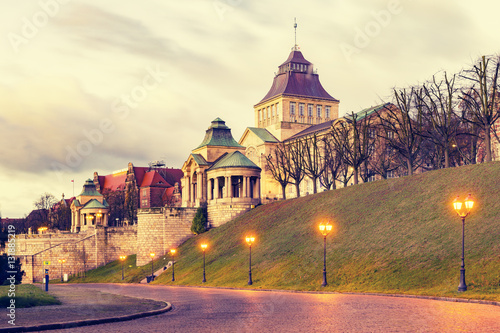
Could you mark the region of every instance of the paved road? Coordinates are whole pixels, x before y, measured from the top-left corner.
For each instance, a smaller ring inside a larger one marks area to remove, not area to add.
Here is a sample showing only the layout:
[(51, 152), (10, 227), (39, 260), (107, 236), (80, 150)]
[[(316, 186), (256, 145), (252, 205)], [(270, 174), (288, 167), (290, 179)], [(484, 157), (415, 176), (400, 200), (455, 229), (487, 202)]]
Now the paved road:
[(174, 307), (172, 311), (161, 315), (124, 322), (63, 330), (60, 332), (219, 332), (402, 332), (500, 332), (500, 306), (380, 296), (273, 292), (158, 286), (90, 284), (77, 286), (130, 296), (142, 297), (171, 302)]

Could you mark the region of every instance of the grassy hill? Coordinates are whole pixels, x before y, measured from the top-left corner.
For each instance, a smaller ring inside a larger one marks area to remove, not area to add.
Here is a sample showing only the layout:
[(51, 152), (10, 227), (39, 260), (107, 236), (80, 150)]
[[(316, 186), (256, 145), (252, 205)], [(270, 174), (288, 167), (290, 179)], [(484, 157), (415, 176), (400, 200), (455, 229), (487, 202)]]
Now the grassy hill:
[[(209, 243), (206, 259), (207, 286), (221, 286), (260, 289), (259, 288), (419, 294), (500, 300), (500, 162), (446, 169), (413, 176), (364, 184), (261, 206), (222, 226), (192, 238), (179, 247), (176, 259), (176, 282), (171, 282), (170, 271), (158, 277), (154, 284), (202, 285), (202, 253), (199, 245), (203, 240)], [(466, 221), (466, 280), (470, 290), (460, 294), (456, 292), (458, 284), (461, 246), (461, 220), (452, 209), (452, 200), (459, 194), (463, 199), (470, 192), (476, 200), (476, 205)], [(318, 224), (324, 218), (334, 223), (334, 231), (327, 237), (327, 254), (328, 286), (321, 289), (323, 258), (323, 239), (318, 230)], [(253, 286), (247, 286), (248, 274), (248, 247), (244, 242), (244, 236), (251, 233), (255, 235), (256, 241), (252, 249)], [(146, 272), (148, 265), (136, 269)], [(129, 282), (136, 273), (131, 271)]]

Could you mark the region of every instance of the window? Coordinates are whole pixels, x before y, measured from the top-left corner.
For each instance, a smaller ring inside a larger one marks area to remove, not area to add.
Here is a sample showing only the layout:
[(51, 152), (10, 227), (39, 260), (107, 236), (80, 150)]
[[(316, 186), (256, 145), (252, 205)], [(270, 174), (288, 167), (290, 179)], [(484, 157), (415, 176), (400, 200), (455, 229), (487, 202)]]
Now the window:
[(266, 110), (268, 120), (269, 118), (270, 120), (270, 110), (269, 105)]
[(395, 173), (392, 169), (391, 171), (388, 171), (386, 175), (387, 178), (395, 178)]
[(142, 191), (142, 195), (143, 197), (147, 196), (147, 189), (143, 189)]
[(290, 115), (295, 115), (296, 111), (295, 108), (296, 110), (296, 103), (294, 102), (290, 102)]
[(322, 111), (322, 107), (321, 105), (317, 105), (316, 107), (317, 113), (317, 117), (320, 118), (321, 118)]
[(372, 139), (374, 139), (376, 135), (375, 129), (371, 128), (369, 128), (368, 131), (368, 137)]
[(262, 109), (263, 119), (264, 121), (266, 118), (266, 113), (265, 109)]
[(313, 104), (308, 104), (308, 117), (313, 117)]
[(304, 107), (305, 107), (304, 103), (299, 103), (299, 116), (304, 116)]
[(387, 131), (387, 138), (389, 139), (393, 139), (394, 137), (394, 132), (392, 131)]
[(258, 110), (258, 117), (259, 121), (262, 121), (262, 114), (261, 110)]
[(375, 150), (375, 149), (374, 145), (370, 145), (368, 148), (368, 155), (371, 155), (369, 156), (373, 155), (373, 154)]
[(271, 107), (272, 117), (274, 118), (276, 114), (275, 105), (272, 105)]
[(367, 180), (368, 182), (372, 182), (375, 181), (375, 174), (373, 172), (369, 171), (369, 175)]
[(330, 118), (330, 111), (331, 107), (329, 106), (325, 106), (325, 118)]

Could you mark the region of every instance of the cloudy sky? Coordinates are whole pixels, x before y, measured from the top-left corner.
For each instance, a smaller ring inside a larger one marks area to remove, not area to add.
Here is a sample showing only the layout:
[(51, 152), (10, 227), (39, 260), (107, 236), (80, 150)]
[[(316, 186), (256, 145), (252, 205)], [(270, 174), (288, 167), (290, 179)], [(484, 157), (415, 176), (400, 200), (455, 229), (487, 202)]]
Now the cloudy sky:
[(238, 141), (246, 126), (253, 126), (253, 106), (267, 93), (278, 65), (286, 59), (294, 42), (293, 18), (298, 17), (297, 39), (304, 56), (315, 65), (326, 90), (340, 101), (340, 114), (362, 109), (389, 99), (391, 87), (404, 87), (427, 79), (440, 70), (456, 72), (474, 61), (480, 54), (497, 54), (500, 43), (497, 20), (500, 4), (494, 1), (436, 1), (384, 0), (336, 1), (316, 0), (306, 1), (192, 0), (188, 1), (154, 0), (144, 1), (114, 0), (100, 1), (41, 0), (37, 1), (0, 1), (0, 210), (2, 217), (22, 217), (33, 209), (33, 201), (46, 191), (59, 198), (63, 192), (69, 197), (73, 194), (71, 179), (75, 180), (75, 194), (80, 193), (84, 180), (92, 176), (94, 171), (104, 174), (126, 167), (128, 162), (144, 167), (151, 160), (164, 160), (168, 166), (180, 168), (192, 149), (200, 143), (209, 124), (216, 116), (224, 119)]

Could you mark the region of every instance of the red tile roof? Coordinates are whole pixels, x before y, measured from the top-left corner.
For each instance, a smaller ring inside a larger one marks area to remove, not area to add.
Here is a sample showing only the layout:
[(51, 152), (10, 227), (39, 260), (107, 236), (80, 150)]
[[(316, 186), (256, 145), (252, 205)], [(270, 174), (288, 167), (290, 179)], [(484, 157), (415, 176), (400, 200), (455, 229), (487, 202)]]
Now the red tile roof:
[(184, 175), (183, 171), (180, 169), (173, 169), (166, 168), (165, 170), (164, 168), (165, 173), (164, 177), (170, 184), (175, 185), (175, 183), (179, 183), (180, 186), (181, 180)]
[[(158, 186), (159, 182), (163, 182), (163, 187), (170, 187), (174, 186), (176, 182), (180, 183), (183, 173), (181, 169), (165, 168), (156, 168), (152, 169), (149, 167), (133, 167), (133, 171), (135, 175), (136, 183), (139, 187), (150, 186)], [(126, 170), (103, 176), (98, 176), (101, 193), (104, 189), (108, 189), (114, 191), (118, 189), (124, 189), (127, 179), (127, 170)]]
[(172, 185), (167, 182), (157, 171), (150, 171), (145, 173), (141, 186), (140, 184), (141, 189), (143, 187), (148, 187), (152, 186), (157, 187), (172, 187)]
[[(125, 184), (127, 174), (127, 170), (121, 172), (108, 175), (105, 176), (99, 176), (99, 182), (101, 186), (102, 189), (109, 189), (113, 191), (117, 190), (119, 188), (123, 189)], [(104, 179), (101, 183), (101, 177)]]

